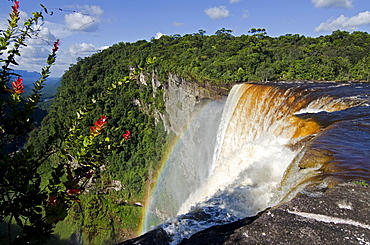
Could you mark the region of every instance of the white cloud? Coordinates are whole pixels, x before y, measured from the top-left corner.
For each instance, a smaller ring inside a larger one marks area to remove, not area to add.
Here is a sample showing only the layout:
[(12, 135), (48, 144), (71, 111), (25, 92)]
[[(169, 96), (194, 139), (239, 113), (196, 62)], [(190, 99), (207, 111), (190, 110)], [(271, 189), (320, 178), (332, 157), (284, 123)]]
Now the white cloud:
[(87, 11), (87, 12), (93, 16), (98, 17), (102, 16), (104, 12), (100, 7), (101, 6), (92, 5), (94, 6), (86, 5), (84, 7)]
[(76, 6), (82, 10), (79, 12), (75, 12), (70, 14), (66, 14), (64, 18), (66, 26), (67, 29), (72, 31), (91, 32), (97, 31), (99, 26), (100, 19), (104, 12), (99, 6), (91, 6), (87, 5), (83, 6)]
[(69, 48), (69, 52), (72, 56), (76, 56), (76, 55), (85, 57), (91, 55), (91, 54), (96, 52), (97, 50), (97, 49), (93, 44), (81, 43), (79, 44), (75, 44), (70, 46)]
[(75, 31), (90, 32), (96, 31), (98, 28), (97, 24), (94, 20), (92, 16), (88, 15), (85, 15), (81, 13), (71, 13), (73, 14), (69, 14), (65, 15), (65, 20), (66, 28), (69, 30)]
[(214, 7), (206, 9), (204, 12), (211, 18), (217, 20), (225, 18), (229, 16), (229, 11), (226, 6), (217, 6), (219, 7)]
[(20, 17), (19, 23), (23, 23), (29, 18), (27, 13), (21, 10), (19, 11), (20, 13), (19, 17)]
[[(35, 36), (26, 40), (27, 46), (25, 47), (21, 46), (21, 56), (16, 56), (16, 61), (19, 65), (15, 69), (40, 72), (42, 68), (46, 65), (46, 60), (52, 49), (56, 39), (61, 39), (61, 43), (60, 48), (57, 53), (57, 57), (56, 64), (51, 67), (52, 71), (51, 76), (60, 76), (68, 69), (70, 65), (76, 63), (76, 59), (79, 57), (83, 58), (108, 47), (106, 46), (100, 47), (96, 47), (92, 44), (84, 43), (75, 44), (70, 46), (63, 44), (63, 40), (67, 37), (74, 35), (76, 31), (88, 32), (97, 30), (103, 14), (103, 10), (97, 6), (74, 6), (73, 8), (79, 11), (65, 15), (66, 25), (54, 23), (45, 20), (34, 26), (34, 30), (38, 30)], [(29, 18), (26, 12), (20, 11), (20, 23), (22, 23)], [(0, 22), (0, 27), (4, 29), (8, 26), (6, 22), (7, 15), (3, 17)], [(6, 50), (1, 58), (3, 58), (7, 54)]]
[(43, 25), (44, 28), (48, 28), (57, 39), (63, 39), (67, 37), (71, 36), (75, 33), (70, 30), (66, 29), (66, 26), (62, 24), (54, 23), (47, 21), (45, 21)]
[(22, 55), (16, 58), (17, 63), (20, 65), (15, 68), (17, 69), (40, 72), (42, 67), (46, 66), (46, 59), (50, 53), (52, 48), (50, 45), (50, 47), (36, 43), (30, 44), (32, 43), (28, 42), (26, 47), (21, 47), (20, 51)]
[(241, 1), (242, 0), (230, 0), (228, 1), (232, 4), (233, 3), (237, 3)]
[(352, 3), (353, 1), (353, 0), (311, 0), (311, 1), (315, 6), (317, 8), (329, 8), (333, 7), (342, 8), (346, 8), (348, 9), (353, 7)]
[(48, 27), (44, 25), (39, 25), (34, 27), (34, 29), (39, 31), (36, 33), (36, 37), (38, 38), (33, 38), (28, 40), (27, 45), (39, 45), (46, 46), (49, 44), (53, 44), (56, 40), (57, 38), (53, 35)]
[(68, 69), (71, 64), (75, 64), (77, 62), (77, 58), (82, 58), (90, 56), (95, 53), (104, 49), (108, 47), (105, 46), (101, 47), (96, 47), (92, 44), (86, 43), (78, 43), (71, 45), (68, 47), (63, 47), (63, 43), (61, 43), (60, 48), (57, 53), (57, 60), (56, 64), (52, 67), (52, 76), (61, 76), (64, 72), (64, 71)]
[(106, 49), (110, 47), (111, 46), (102, 46), (96, 50), (101, 51)]
[[(72, 45), (68, 47), (64, 47), (62, 40), (61, 42), (60, 48), (57, 52), (57, 59), (55, 65), (52, 66), (52, 72), (51, 76), (55, 77), (62, 76), (63, 72), (68, 69), (70, 65), (76, 63), (78, 57), (84, 58), (104, 49), (108, 48), (108, 46), (104, 46), (97, 48), (92, 44), (84, 43), (80, 43)], [(28, 47), (22, 47), (21, 52), (22, 55), (15, 60), (20, 64), (17, 68), (23, 70), (40, 72), (42, 68), (46, 65), (46, 60), (51, 51), (53, 47), (52, 44), (48, 45), (46, 43), (36, 42), (32, 44), (28, 43)]]
[(162, 33), (160, 32), (157, 32), (154, 38), (157, 39), (158, 39), (165, 34)]
[[(35, 25), (32, 29), (37, 30), (32, 37), (27, 39), (26, 42), (27, 46), (21, 46), (20, 49), (21, 56), (16, 56), (16, 62), (20, 65), (14, 68), (17, 69), (40, 72), (42, 67), (46, 66), (46, 60), (51, 51), (53, 47), (53, 43), (55, 42), (56, 38), (51, 32), (49, 28), (44, 25)], [(4, 57), (8, 54), (5, 51), (2, 57)], [(25, 19), (28, 18), (24, 15)], [(12, 49), (12, 46), (8, 47)]]
[(329, 31), (333, 31), (338, 29), (345, 30), (355, 30), (364, 25), (369, 25), (370, 23), (370, 11), (364, 11), (366, 12), (362, 12), (355, 16), (351, 17), (347, 17), (343, 15), (335, 19), (330, 19), (326, 22), (322, 23), (317, 27), (315, 29), (316, 32)]

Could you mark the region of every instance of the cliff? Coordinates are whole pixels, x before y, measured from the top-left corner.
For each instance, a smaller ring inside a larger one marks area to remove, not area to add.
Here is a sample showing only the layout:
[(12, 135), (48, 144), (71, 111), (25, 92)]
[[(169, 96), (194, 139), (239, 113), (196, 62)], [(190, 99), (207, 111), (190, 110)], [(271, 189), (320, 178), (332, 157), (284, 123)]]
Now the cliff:
[(157, 110), (157, 120), (162, 120), (165, 125), (166, 131), (175, 133), (176, 135), (180, 135), (192, 119), (194, 115), (196, 115), (203, 105), (206, 100), (220, 100), (227, 95), (232, 86), (232, 84), (221, 83), (217, 85), (216, 84), (205, 81), (200, 82), (194, 79), (186, 79), (181, 77), (176, 74), (169, 73), (167, 81), (160, 81), (154, 72), (150, 76), (145, 73), (140, 73), (138, 80), (141, 84), (152, 87), (153, 91), (153, 96), (158, 96), (157, 94), (158, 88), (163, 86), (164, 95), (165, 112), (161, 113)]

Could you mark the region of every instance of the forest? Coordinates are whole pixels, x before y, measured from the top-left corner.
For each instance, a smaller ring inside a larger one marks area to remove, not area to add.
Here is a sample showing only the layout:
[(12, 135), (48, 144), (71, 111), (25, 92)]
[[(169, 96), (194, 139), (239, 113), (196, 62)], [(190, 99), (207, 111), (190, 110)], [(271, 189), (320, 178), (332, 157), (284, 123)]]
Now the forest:
[[(295, 34), (288, 34), (277, 37), (269, 37), (264, 29), (252, 29), (249, 35), (233, 36), (231, 30), (223, 29), (218, 30), (214, 35), (207, 36), (205, 31), (200, 29), (198, 33), (183, 35), (162, 36), (158, 39), (154, 39), (149, 42), (141, 41), (132, 44), (120, 43), (112, 47), (112, 49), (122, 49), (132, 56), (131, 61), (133, 65), (144, 66), (147, 58), (156, 58), (154, 63), (147, 68), (156, 70), (165, 78), (167, 72), (173, 72), (185, 77), (191, 77), (198, 80), (221, 81), (231, 83), (235, 82), (277, 80), (369, 80), (369, 35), (364, 32), (335, 31), (330, 35), (313, 38)], [(136, 52), (130, 50), (134, 46), (138, 48)]]
[[(143, 210), (140, 204), (144, 205), (150, 188), (155, 182), (156, 171), (160, 168), (160, 161), (167, 144), (175, 135), (165, 131), (163, 123), (155, 115), (159, 112), (165, 114), (164, 97), (168, 73), (175, 73), (190, 81), (207, 81), (217, 86), (223, 83), (233, 84), (243, 82), (280, 80), (285, 81), (305, 80), (318, 81), (368, 81), (370, 77), (370, 34), (361, 31), (350, 32), (338, 30), (329, 35), (317, 37), (307, 37), (297, 34), (288, 34), (277, 37), (269, 37), (265, 29), (251, 29), (248, 34), (233, 37), (232, 30), (223, 28), (211, 35), (206, 35), (206, 30), (184, 35), (167, 35), (148, 41), (142, 40), (132, 43), (122, 42), (73, 64), (63, 76), (56, 95), (41, 126), (34, 129), (29, 135), (28, 144), (32, 146), (37, 154), (49, 151), (52, 145), (61, 145), (61, 139), (66, 139), (69, 134), (66, 130), (79, 112), (86, 111), (76, 130), (78, 135), (87, 134), (92, 122), (103, 115), (107, 117), (107, 126), (99, 137), (108, 141), (122, 137), (122, 132), (131, 131), (131, 137), (123, 146), (104, 150), (100, 163), (100, 170), (95, 173), (92, 182), (79, 197), (80, 202), (72, 207), (64, 221), (58, 223), (55, 229), (57, 241), (53, 240), (53, 244), (61, 244), (72, 237), (86, 244), (113, 244), (135, 236), (140, 227)], [(37, 170), (43, 177), (43, 181), (50, 180), (51, 170), (56, 168), (62, 156), (54, 153)], [(155, 89), (150, 85), (139, 83), (137, 77), (140, 73), (145, 74), (149, 80), (154, 75), (158, 77), (162, 85)]]

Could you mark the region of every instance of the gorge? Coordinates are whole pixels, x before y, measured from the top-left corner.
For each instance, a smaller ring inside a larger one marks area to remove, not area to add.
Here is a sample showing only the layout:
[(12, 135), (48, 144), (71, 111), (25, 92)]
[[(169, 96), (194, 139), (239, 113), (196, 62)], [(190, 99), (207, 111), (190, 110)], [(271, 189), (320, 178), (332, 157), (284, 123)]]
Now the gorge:
[[(143, 232), (153, 229), (149, 234), (156, 232), (167, 238), (156, 244), (177, 244), (198, 232), (214, 226), (240, 222), (246, 217), (255, 217), (260, 212), (290, 200), (299, 193), (306, 193), (310, 196), (317, 196), (324, 190), (329, 189), (341, 182), (369, 180), (370, 155), (369, 151), (369, 91), (370, 87), (367, 83), (353, 82), (325, 82), (297, 81), (288, 82), (249, 83), (234, 85), (227, 99), (211, 101), (197, 97), (197, 103), (181, 122), (185, 123), (183, 132), (178, 134), (178, 139), (165, 158), (165, 162), (150, 201), (146, 214)], [(139, 241), (145, 241), (139, 244), (151, 244), (152, 240), (145, 240), (146, 234), (141, 237), (122, 244), (132, 244)], [(186, 96), (172, 96), (185, 105), (191, 93)], [(177, 93), (181, 90), (181, 82), (173, 80), (172, 85), (178, 84)], [(180, 111), (187, 106), (177, 106)], [(178, 111), (174, 115), (182, 114)]]

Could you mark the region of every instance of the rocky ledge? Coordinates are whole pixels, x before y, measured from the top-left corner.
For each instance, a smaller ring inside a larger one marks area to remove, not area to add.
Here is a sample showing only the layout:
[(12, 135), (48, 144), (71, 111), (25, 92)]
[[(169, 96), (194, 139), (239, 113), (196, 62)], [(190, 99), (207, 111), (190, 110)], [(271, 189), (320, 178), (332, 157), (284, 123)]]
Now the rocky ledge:
[[(182, 241), (180, 245), (215, 245), (222, 244), (226, 245), (245, 244), (308, 244), (312, 245), (319, 244), (370, 244), (370, 187), (365, 185), (352, 183), (341, 183), (332, 188), (324, 190), (312, 192), (302, 193), (290, 201), (264, 211), (253, 217), (246, 218), (233, 223), (211, 227), (195, 234), (189, 238)], [(122, 245), (139, 244), (144, 245), (163, 245), (171, 243), (171, 238), (167, 236), (163, 229), (156, 229), (138, 237), (119, 244)]]

